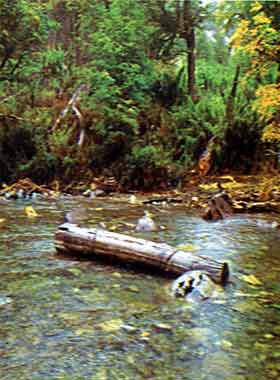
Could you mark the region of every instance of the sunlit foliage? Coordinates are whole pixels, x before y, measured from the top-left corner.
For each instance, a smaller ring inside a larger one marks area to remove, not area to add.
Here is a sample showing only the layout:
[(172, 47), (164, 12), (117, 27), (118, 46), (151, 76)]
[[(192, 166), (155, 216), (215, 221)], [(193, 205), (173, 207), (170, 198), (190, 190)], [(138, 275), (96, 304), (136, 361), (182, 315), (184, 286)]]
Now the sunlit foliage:
[(256, 98), (255, 107), (266, 126), (264, 130), (263, 140), (280, 140), (280, 80), (279, 69), (280, 47), (280, 31), (275, 22), (279, 16), (279, 8), (274, 14), (270, 14), (268, 6), (262, 2), (254, 2), (251, 6), (251, 18), (241, 20), (232, 38), (234, 48), (244, 50), (250, 57), (251, 67), (247, 74), (249, 76), (258, 76), (259, 84), (256, 94)]

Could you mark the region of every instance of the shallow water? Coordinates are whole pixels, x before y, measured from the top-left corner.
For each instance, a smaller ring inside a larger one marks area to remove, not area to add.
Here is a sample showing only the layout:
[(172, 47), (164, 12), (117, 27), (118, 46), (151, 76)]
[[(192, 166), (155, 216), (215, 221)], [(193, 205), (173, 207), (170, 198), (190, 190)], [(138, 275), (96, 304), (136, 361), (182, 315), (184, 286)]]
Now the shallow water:
[[(0, 224), (0, 380), (46, 380), (50, 379), (131, 380), (145, 379), (158, 380), (203, 380), (267, 380), (280, 378), (280, 309), (279, 282), (280, 278), (279, 255), (280, 231), (270, 228), (264, 216), (238, 216), (214, 223), (208, 223), (189, 213), (182, 207), (157, 205), (151, 209), (157, 222), (166, 228), (159, 233), (145, 234), (146, 238), (177, 245), (182, 244), (193, 252), (229, 262), (231, 271), (230, 283), (215, 299), (196, 305), (190, 305), (183, 301), (171, 298), (169, 294), (171, 279), (158, 273), (138, 271), (133, 267), (112, 266), (97, 261), (81, 260), (56, 254), (53, 242), (54, 231), (63, 220), (64, 212), (84, 205), (88, 212), (87, 225), (96, 225), (101, 222), (107, 227), (123, 233), (133, 234), (132, 224), (143, 212), (143, 207), (128, 205), (127, 200), (87, 200), (83, 198), (64, 197), (56, 200), (36, 200), (33, 205), (40, 216), (36, 218), (26, 218), (23, 208), (28, 204), (21, 201), (0, 201), (1, 210), (0, 217), (6, 220)], [(246, 282), (246, 275), (253, 275), (262, 282), (260, 286)]]

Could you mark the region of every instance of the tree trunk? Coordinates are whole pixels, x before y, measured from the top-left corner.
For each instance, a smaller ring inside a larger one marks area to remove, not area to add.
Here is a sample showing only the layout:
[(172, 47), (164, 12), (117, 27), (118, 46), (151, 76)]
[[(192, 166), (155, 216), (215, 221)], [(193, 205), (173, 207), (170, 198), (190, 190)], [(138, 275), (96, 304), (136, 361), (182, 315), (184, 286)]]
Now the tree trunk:
[(230, 128), (233, 126), (234, 122), (234, 103), (237, 92), (238, 82), (239, 77), (240, 73), (240, 65), (237, 65), (236, 67), (234, 79), (232, 85), (231, 93), (230, 94), (227, 100), (226, 109), (226, 119), (227, 123)]
[(184, 5), (184, 12), (183, 16), (184, 22), (184, 36), (187, 46), (187, 61), (188, 79), (187, 86), (188, 94), (192, 99), (195, 102), (197, 97), (196, 90), (195, 63), (195, 49), (196, 45), (195, 38), (195, 32), (194, 17), (191, 10), (191, 0), (185, 0)]
[(149, 265), (170, 273), (179, 274), (192, 270), (199, 270), (203, 271), (211, 277), (216, 283), (225, 284), (229, 275), (228, 263), (220, 263), (208, 257), (197, 256), (192, 253), (186, 251), (178, 250), (166, 244), (162, 244), (112, 232), (101, 229), (91, 228), (82, 228), (73, 224), (65, 223), (59, 227), (55, 235), (55, 246), (58, 252), (82, 254), (87, 256), (90, 255), (100, 256), (104, 258), (112, 257), (118, 260), (131, 263)]
[(191, 97), (193, 101), (196, 101), (197, 96), (196, 92), (196, 88), (195, 67), (195, 33), (193, 27), (189, 33), (188, 32), (186, 38), (188, 50), (187, 52), (188, 72), (188, 93)]

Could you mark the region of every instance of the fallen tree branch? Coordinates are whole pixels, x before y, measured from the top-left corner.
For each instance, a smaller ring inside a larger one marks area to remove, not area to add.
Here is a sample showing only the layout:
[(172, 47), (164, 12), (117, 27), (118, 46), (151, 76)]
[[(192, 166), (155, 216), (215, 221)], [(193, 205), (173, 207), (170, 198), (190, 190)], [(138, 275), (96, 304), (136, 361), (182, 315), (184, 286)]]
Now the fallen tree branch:
[[(77, 116), (80, 121), (80, 117), (78, 115), (78, 111), (76, 107), (75, 106), (77, 102), (78, 101), (82, 91), (87, 88), (85, 84), (83, 84), (78, 87), (78, 88), (74, 93), (71, 98), (56, 120), (52, 128), (52, 131), (54, 131), (60, 123), (66, 116), (69, 111), (70, 107)], [(80, 116), (82, 115), (79, 112)]]
[(28, 119), (22, 118), (17, 116), (13, 114), (6, 114), (0, 113), (0, 119), (1, 117), (4, 118), (13, 119), (21, 121), (31, 121)]
[(143, 264), (155, 267), (161, 270), (175, 274), (179, 274), (191, 270), (199, 270), (203, 271), (211, 277), (214, 282), (221, 284), (225, 284), (229, 275), (229, 271), (228, 264), (218, 262), (208, 257), (199, 256), (187, 251), (178, 250), (170, 245), (158, 243), (101, 229), (91, 228), (81, 228), (74, 224), (66, 223), (59, 227), (55, 235), (55, 247), (58, 252), (80, 254), (87, 257), (92, 255), (96, 257), (113, 258), (126, 263)]

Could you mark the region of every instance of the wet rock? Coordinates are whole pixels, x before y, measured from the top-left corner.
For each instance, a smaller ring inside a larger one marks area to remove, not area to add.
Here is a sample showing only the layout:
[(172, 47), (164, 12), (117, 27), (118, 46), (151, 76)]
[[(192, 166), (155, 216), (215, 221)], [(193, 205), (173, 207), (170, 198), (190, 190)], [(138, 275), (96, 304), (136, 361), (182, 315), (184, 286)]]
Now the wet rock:
[(204, 273), (200, 271), (190, 271), (185, 273), (173, 282), (171, 290), (171, 295), (174, 297), (184, 298), (185, 300), (192, 301), (197, 302), (195, 301), (205, 300), (213, 296), (216, 289), (216, 286), (210, 278)]
[(79, 208), (72, 211), (66, 213), (64, 218), (66, 223), (74, 224), (78, 225), (86, 220), (88, 216), (86, 210), (83, 208)]
[(155, 223), (151, 217), (151, 215), (148, 211), (144, 211), (144, 216), (139, 219), (136, 226), (136, 231), (139, 232), (148, 232), (157, 231), (157, 227)]
[(12, 298), (5, 296), (0, 296), (0, 306), (4, 306), (4, 305), (12, 303)]

